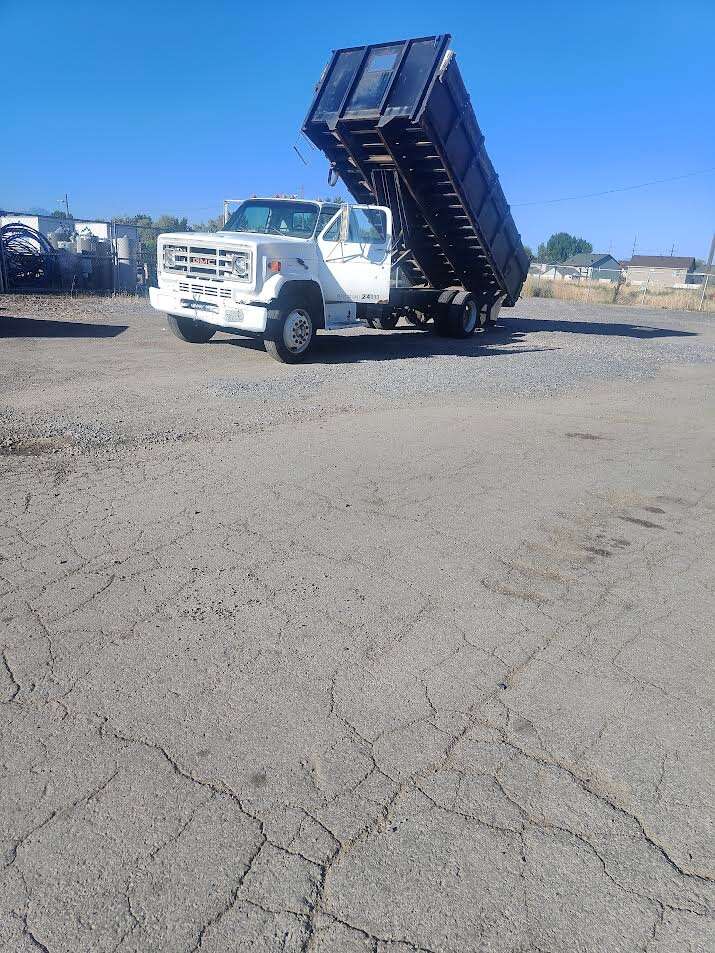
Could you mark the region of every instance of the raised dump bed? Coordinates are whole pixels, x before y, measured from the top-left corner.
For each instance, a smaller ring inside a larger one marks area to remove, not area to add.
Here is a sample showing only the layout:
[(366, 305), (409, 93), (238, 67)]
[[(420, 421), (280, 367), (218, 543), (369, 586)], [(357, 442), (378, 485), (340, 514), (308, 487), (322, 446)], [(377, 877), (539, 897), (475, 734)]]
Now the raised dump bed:
[(330, 159), (333, 176), (339, 176), (359, 203), (388, 205), (393, 213), (398, 258), (412, 285), (440, 289), (459, 286), (482, 298), (514, 305), (527, 275), (529, 263), (496, 173), (484, 147), (484, 141), (453, 52), (449, 50), (449, 34), (335, 51), (318, 85), (316, 94), (303, 126), (303, 133)]

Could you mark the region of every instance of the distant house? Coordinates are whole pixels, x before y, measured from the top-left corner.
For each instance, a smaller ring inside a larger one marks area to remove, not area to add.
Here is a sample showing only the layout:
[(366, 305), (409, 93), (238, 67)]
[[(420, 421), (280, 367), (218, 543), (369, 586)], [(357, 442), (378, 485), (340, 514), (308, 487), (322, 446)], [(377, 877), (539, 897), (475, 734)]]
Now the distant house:
[(577, 269), (581, 277), (593, 280), (610, 281), (617, 282), (621, 275), (621, 265), (611, 254), (595, 253), (579, 253), (565, 260), (562, 265)]
[(540, 275), (541, 278), (547, 280), (580, 280), (582, 276), (578, 269), (565, 265), (558, 264), (548, 266)]
[(635, 255), (628, 264), (626, 275), (627, 282), (631, 284), (641, 284), (645, 283), (667, 287), (690, 283), (690, 277), (695, 269), (695, 258), (668, 256), (641, 256)]

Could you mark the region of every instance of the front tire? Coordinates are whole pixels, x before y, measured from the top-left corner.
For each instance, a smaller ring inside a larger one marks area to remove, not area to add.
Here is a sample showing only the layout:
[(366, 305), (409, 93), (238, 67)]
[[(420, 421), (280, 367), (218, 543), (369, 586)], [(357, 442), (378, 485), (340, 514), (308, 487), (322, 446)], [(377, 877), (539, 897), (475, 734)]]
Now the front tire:
[(270, 356), (282, 363), (298, 363), (305, 359), (313, 345), (315, 337), (315, 323), (308, 307), (300, 303), (292, 303), (281, 308), (276, 318), (272, 319), (264, 340), (265, 349)]
[(212, 326), (200, 321), (189, 318), (167, 314), (167, 322), (170, 330), (176, 337), (185, 342), (197, 344), (206, 343), (213, 337), (217, 329)]

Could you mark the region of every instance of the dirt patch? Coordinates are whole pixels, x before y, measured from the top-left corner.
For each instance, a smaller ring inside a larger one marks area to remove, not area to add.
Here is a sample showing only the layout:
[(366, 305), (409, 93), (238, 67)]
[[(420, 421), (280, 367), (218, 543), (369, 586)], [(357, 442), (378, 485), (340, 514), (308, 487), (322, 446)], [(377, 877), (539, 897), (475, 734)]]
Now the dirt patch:
[(36, 438), (13, 439), (8, 437), (0, 446), (0, 456), (39, 456), (49, 454), (54, 454), (69, 450), (75, 450), (78, 445), (76, 441), (67, 437), (40, 437)]

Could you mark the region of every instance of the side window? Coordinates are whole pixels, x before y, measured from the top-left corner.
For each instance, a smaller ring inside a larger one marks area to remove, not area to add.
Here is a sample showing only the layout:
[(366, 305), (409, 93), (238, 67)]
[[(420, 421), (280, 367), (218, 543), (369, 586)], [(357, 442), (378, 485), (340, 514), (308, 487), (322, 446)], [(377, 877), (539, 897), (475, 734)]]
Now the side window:
[(384, 244), (386, 240), (386, 217), (383, 211), (375, 209), (351, 208), (350, 213), (348, 235), (348, 242), (364, 244)]
[(316, 227), (316, 233), (320, 234), (324, 228), (333, 217), (339, 210), (340, 205), (323, 205), (321, 208)]
[[(343, 216), (338, 216), (330, 227), (323, 236), (323, 240), (338, 242), (340, 239)], [(339, 211), (339, 207), (335, 207), (333, 214), (335, 214)]]

